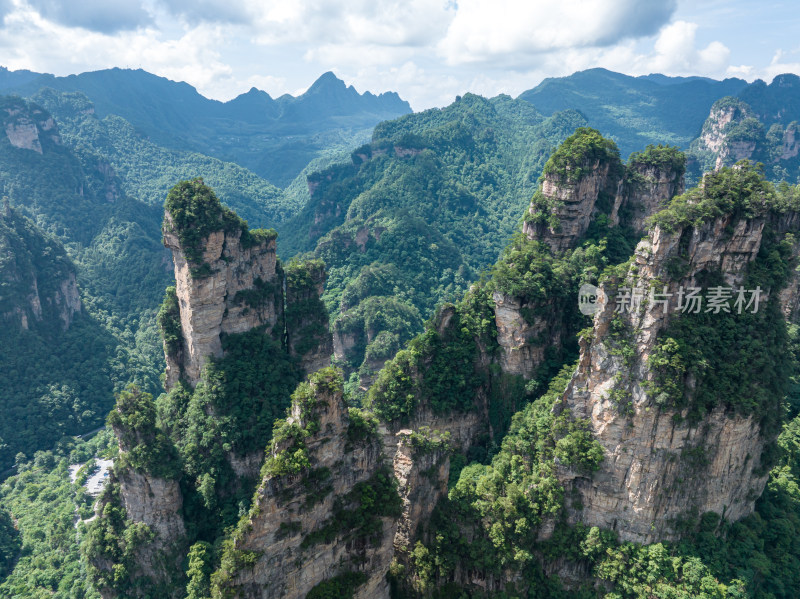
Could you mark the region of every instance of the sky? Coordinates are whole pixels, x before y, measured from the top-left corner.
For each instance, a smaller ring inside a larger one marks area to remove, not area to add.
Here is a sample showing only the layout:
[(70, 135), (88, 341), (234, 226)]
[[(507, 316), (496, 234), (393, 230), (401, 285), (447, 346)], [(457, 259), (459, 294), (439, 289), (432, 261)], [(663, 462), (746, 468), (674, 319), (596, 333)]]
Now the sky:
[(142, 69), (171, 79), (191, 83), (205, 96), (226, 101), (256, 86), (276, 97), (286, 92), (297, 96), (328, 70), (361, 92), (396, 91), (417, 110), (450, 104), (456, 95), (469, 91), (491, 97), (502, 92), (515, 96), (549, 77), (564, 76), (585, 68), (600, 67), (633, 75), (653, 73), (770, 80), (779, 73), (800, 73), (800, 13), (795, 2), (762, 2), (727, 0), (288, 0), (0, 0), (0, 66), (64, 75), (114, 67)]

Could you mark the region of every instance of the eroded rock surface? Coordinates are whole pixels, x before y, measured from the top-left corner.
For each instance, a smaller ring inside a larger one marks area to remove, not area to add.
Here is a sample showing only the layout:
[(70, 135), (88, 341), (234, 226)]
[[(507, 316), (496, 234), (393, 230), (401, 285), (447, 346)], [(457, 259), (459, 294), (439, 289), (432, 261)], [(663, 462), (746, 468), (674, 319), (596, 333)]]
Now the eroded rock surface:
[(178, 238), (173, 229), (171, 217), (167, 211), (165, 215), (164, 243), (172, 251), (182, 332), (184, 342), (181, 363), (167, 355), (167, 384), (169, 388), (183, 374), (188, 382), (194, 386), (199, 380), (201, 369), (209, 357), (222, 357), (221, 334), (242, 333), (262, 325), (268, 334), (278, 321), (283, 311), (281, 282), (276, 275), (276, 244), (274, 239), (245, 248), (240, 242), (241, 229), (233, 232), (219, 231), (212, 232), (203, 243), (203, 261), (211, 267), (209, 276), (195, 277)]

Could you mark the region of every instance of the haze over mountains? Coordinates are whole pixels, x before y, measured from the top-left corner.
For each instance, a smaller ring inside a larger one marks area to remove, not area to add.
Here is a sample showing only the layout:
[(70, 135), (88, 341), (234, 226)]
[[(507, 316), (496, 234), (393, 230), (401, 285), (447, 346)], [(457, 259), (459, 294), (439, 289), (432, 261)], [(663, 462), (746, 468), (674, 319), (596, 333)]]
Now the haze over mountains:
[(0, 72), (0, 92), (29, 96), (45, 87), (66, 92), (80, 91), (91, 99), (99, 118), (114, 114), (128, 120), (139, 133), (165, 148), (190, 150), (240, 164), (281, 187), (285, 186), (316, 156), (365, 141), (376, 122), (411, 112), (410, 106), (392, 91), (377, 96), (369, 92), (360, 94), (330, 73), (325, 73), (303, 94), (297, 97), (286, 95), (274, 99), (264, 92), (254, 88), (227, 102), (206, 99), (187, 83), (171, 81), (140, 70), (125, 70), (116, 68), (65, 77), (25, 72)]

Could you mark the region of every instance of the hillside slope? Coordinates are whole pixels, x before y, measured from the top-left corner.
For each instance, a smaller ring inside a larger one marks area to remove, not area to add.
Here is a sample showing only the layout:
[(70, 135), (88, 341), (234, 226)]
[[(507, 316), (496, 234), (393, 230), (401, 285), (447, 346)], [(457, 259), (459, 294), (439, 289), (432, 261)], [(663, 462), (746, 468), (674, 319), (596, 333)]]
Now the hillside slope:
[(99, 118), (116, 114), (131, 123), (137, 131), (163, 147), (194, 151), (244, 166), (278, 186), (284, 187), (313, 159), (341, 146), (350, 146), (362, 143), (377, 122), (410, 112), (410, 106), (393, 91), (377, 95), (367, 92), (360, 94), (330, 73), (325, 73), (303, 94), (297, 97), (285, 95), (273, 100), (266, 92), (253, 89), (228, 102), (206, 99), (187, 83), (171, 81), (143, 71), (114, 68), (63, 77), (44, 75), (19, 83), (20, 77), (7, 76), (0, 80), (2, 92), (30, 96), (45, 87), (64, 92), (83, 92), (94, 104)]

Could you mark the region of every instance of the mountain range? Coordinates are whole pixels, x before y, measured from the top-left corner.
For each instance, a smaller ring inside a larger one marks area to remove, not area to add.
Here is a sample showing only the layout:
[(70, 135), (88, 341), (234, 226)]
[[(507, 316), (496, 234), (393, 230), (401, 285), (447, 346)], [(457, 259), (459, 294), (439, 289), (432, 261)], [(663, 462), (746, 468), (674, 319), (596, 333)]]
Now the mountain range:
[[(126, 501), (148, 485), (186, 503), (170, 521), (194, 541), (180, 559), (195, 560), (194, 573), (217, 571), (219, 589), (238, 586), (228, 530), (202, 525), (204, 517), (232, 526), (242, 514), (264, 525), (248, 508), (274, 418), (293, 402), (304, 418), (301, 432), (278, 421), (279, 440), (305, 434), (318, 478), (301, 479), (304, 504), (324, 512), (327, 529), (314, 530), (300, 512), (274, 534), (293, 540), (297, 522), (310, 538), (303, 548), (343, 533), (333, 522), (399, 522), (391, 489), (382, 485), (373, 427), (376, 416), (399, 434), (410, 417), (413, 432), (394, 458), (411, 460), (403, 500), (432, 508), (447, 486), (462, 497), (419, 519), (422, 531), (394, 566), (380, 561), (405, 593), (447, 593), (451, 583), (479, 592), (452, 564), (462, 564), (491, 586), (503, 577), (468, 551), (468, 537), (502, 563), (559, 550), (558, 541), (582, 546), (577, 562), (601, 579), (623, 558), (603, 562), (589, 545), (623, 553), (635, 550), (574, 531), (532, 548), (500, 512), (517, 498), (506, 478), (481, 508), (474, 487), (490, 485), (493, 455), (500, 473), (531, 430), (540, 430), (542, 484), (550, 485), (551, 441), (562, 464), (573, 464), (581, 481), (598, 454), (579, 421), (550, 420), (556, 395), (583, 410), (579, 396), (563, 396), (566, 370), (596, 335), (621, 356), (613, 377), (603, 382), (622, 417), (629, 405), (627, 384), (640, 376), (624, 366), (636, 329), (576, 333), (588, 324), (563, 312), (579, 279), (621, 275), (647, 227), (646, 219), (711, 169), (721, 169), (720, 188), (734, 180), (727, 167), (743, 159), (764, 162), (763, 171), (743, 166), (749, 188), (776, 194), (763, 238), (766, 255), (748, 257), (778, 286), (777, 264), (791, 260), (791, 243), (777, 244), (769, 231), (791, 229), (778, 214), (792, 204), (799, 173), (797, 122), (800, 116), (800, 78), (783, 74), (770, 83), (657, 76), (633, 77), (596, 69), (546, 81), (517, 97), (463, 95), (448, 106), (415, 113), (395, 94), (360, 94), (328, 72), (300, 96), (273, 98), (255, 88), (226, 103), (205, 99), (193, 87), (139, 71), (115, 69), (65, 77), (2, 69), (1, 79), (0, 181), (8, 201), (0, 219), (2, 327), (0, 361), (6, 392), (0, 404), (0, 471), (13, 465), (16, 475), (0, 487), (0, 593), (92, 596), (77, 550), (72, 519), (76, 510), (88, 520), (93, 502), (70, 484), (67, 463), (87, 463), (93, 455), (122, 455), (122, 495), (105, 497), (109, 515)], [(696, 569), (739, 593), (738, 577), (752, 590), (788, 598), (792, 565), (779, 565), (757, 520), (796, 524), (790, 477), (797, 465), (783, 453), (794, 442), (791, 434), (772, 444), (781, 423), (768, 419), (762, 384), (725, 369), (725, 377), (752, 388), (757, 399), (727, 393), (731, 415), (748, 403), (767, 431), (750, 449), (783, 455), (757, 510), (743, 525), (705, 520), (685, 524), (694, 545), (680, 554), (681, 565), (701, 551), (707, 560)], [(191, 262), (192, 248), (173, 239), (161, 205), (177, 181), (194, 180), (190, 189), (216, 191), (210, 214), (227, 224), (212, 272), (264, 271), (260, 282), (234, 278), (225, 308), (216, 365), (183, 388), (168, 377), (190, 364), (186, 349), (199, 347), (180, 321), (191, 276), (171, 292), (172, 260)], [(386, 502), (384, 515), (341, 506), (364, 504), (342, 486), (329, 491), (323, 470), (352, 475), (317, 451), (312, 404), (331, 406), (327, 421), (365, 465), (357, 490), (373, 484)], [(723, 369), (724, 334), (701, 322), (710, 349), (701, 356), (685, 352), (701, 342), (681, 328), (668, 330), (677, 344), (652, 346), (663, 367), (656, 382), (670, 398), (673, 369), (712, 381), (708, 372), (683, 367), (695, 358)], [(687, 204), (677, 201), (662, 222), (700, 237), (703, 218), (724, 218), (725, 208), (695, 191)], [(795, 355), (795, 308), (759, 325), (786, 356)], [(144, 562), (122, 540), (117, 548), (93, 545), (95, 581), (101, 579), (103, 558), (132, 572)], [(290, 393), (303, 370), (312, 371), (332, 353), (340, 374), (326, 372), (292, 400)], [(73, 436), (99, 427), (115, 393), (120, 399), (114, 437), (105, 431), (88, 443)], [(562, 215), (556, 197), (577, 209), (572, 193), (581, 186), (596, 190), (595, 209)], [(664, 263), (661, 277), (676, 282), (687, 265), (700, 269), (700, 255), (677, 254)], [(709, 530), (758, 538), (762, 548), (735, 553)], [(685, 467), (707, 468), (710, 443), (673, 458)], [(569, 510), (605, 517), (577, 482)], [(691, 407), (700, 418), (715, 407), (713, 388), (700, 386)], [(137, 531), (124, 520), (103, 520), (105, 538), (127, 539)], [(571, 575), (570, 566), (549, 564), (546, 575), (525, 569), (524, 581)], [(138, 452), (134, 437), (166, 452), (162, 461)], [(649, 523), (628, 518), (638, 541), (650, 543)], [(273, 481), (302, 462), (270, 460)], [(351, 572), (329, 570), (339, 580), (322, 589), (356, 584)], [(779, 374), (762, 375), (794, 388), (794, 365)], [(164, 358), (159, 325), (168, 351), (167, 394), (160, 393)], [(788, 428), (798, 408), (792, 391), (784, 403)], [(654, 575), (663, 576), (667, 566), (651, 543)], [(288, 509), (280, 495), (271, 496), (264, 509)], [(473, 376), (457, 376), (473, 357), (480, 362)], [(747, 345), (749, 367), (768, 368)], [(452, 439), (419, 427), (437, 421)], [(447, 527), (467, 517), (471, 533)], [(744, 514), (753, 502), (731, 492)], [(235, 337), (251, 326), (270, 335)], [(342, 510), (325, 512), (330, 491)], [(438, 477), (438, 491), (415, 484)], [(443, 542), (424, 527), (436, 525), (444, 530)], [(758, 488), (767, 470), (746, 477)], [(178, 586), (192, 576), (179, 564)], [(617, 590), (634, 583), (616, 574)], [(236, 542), (255, 543), (242, 528)], [(737, 556), (719, 567), (721, 551)], [(136, 414), (153, 421), (137, 429)], [(549, 255), (569, 247), (569, 259)], [(472, 421), (472, 400), (483, 416)], [(762, 210), (747, 200), (742, 212)], [(56, 514), (64, 526), (45, 526)]]

